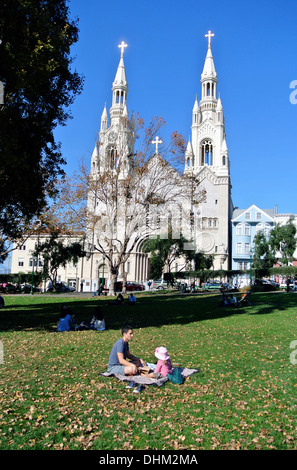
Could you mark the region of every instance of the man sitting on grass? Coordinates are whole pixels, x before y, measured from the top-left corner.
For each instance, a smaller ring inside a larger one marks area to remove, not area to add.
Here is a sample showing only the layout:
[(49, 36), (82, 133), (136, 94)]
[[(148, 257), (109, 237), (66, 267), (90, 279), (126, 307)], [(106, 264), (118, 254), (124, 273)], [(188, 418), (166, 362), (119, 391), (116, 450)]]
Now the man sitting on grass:
[(122, 338), (117, 341), (114, 345), (111, 351), (109, 358), (108, 368), (108, 372), (113, 374), (130, 375), (136, 375), (138, 372), (138, 368), (145, 365), (145, 362), (141, 359), (136, 357), (130, 353), (129, 348), (129, 343), (133, 338), (133, 329), (129, 326), (125, 326), (122, 330)]
[(128, 298), (128, 302), (129, 300), (128, 304), (131, 305), (135, 305), (136, 303), (136, 298), (132, 292)]

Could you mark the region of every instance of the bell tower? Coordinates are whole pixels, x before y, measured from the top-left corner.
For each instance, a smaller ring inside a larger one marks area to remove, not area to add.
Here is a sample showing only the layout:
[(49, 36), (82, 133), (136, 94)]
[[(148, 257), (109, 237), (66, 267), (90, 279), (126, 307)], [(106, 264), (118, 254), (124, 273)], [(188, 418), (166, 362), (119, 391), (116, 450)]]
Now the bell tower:
[(128, 85), (124, 61), (124, 54), (125, 50), (128, 46), (123, 40), (119, 46), (121, 53), (120, 59), (112, 86), (112, 104), (108, 115), (106, 103), (101, 118), (101, 123), (99, 135), (99, 140), (96, 142), (91, 161), (91, 172), (97, 171), (118, 170), (123, 177), (127, 175), (131, 168), (131, 156), (134, 152), (134, 142), (135, 144), (133, 119), (129, 120), (127, 105)]
[(196, 175), (201, 185), (206, 191), (206, 201), (200, 204), (196, 216), (196, 246), (198, 251), (214, 255), (214, 263), (215, 269), (227, 269), (229, 265), (229, 254), (231, 250), (230, 239), (230, 231), (231, 209), (232, 205), (231, 196), (230, 168), (225, 129), (225, 122), (221, 98), (217, 94), (218, 79), (215, 67), (211, 46), (211, 40), (215, 35), (209, 30), (205, 36), (208, 40), (208, 47), (200, 82), (201, 86), (201, 97), (200, 101), (196, 98), (192, 112), (192, 121), (191, 134), (185, 155), (185, 174), (190, 173)]

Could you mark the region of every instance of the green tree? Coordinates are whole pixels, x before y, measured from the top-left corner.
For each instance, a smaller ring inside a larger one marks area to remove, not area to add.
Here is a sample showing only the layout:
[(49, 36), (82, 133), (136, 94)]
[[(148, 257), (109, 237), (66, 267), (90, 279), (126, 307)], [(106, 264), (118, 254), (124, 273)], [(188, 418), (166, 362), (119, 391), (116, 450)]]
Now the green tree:
[(159, 279), (166, 270), (168, 281), (170, 278), (170, 274), (172, 271), (172, 266), (176, 259), (183, 257), (185, 258), (185, 264), (194, 259), (194, 250), (185, 249), (185, 244), (189, 242), (181, 235), (178, 239), (172, 238), (172, 231), (169, 227), (167, 238), (161, 238), (159, 235), (155, 238), (150, 238), (146, 240), (143, 246), (143, 251), (147, 253), (151, 253), (151, 277), (154, 279)]
[(281, 253), (280, 261), (287, 266), (289, 262), (293, 261), (294, 256), (294, 252), (296, 248), (296, 227), (293, 222), (293, 218), (290, 218), (288, 222), (284, 225), (277, 224), (271, 231), (269, 241), (271, 248), (275, 254)]
[(259, 231), (254, 238), (254, 246), (253, 267), (256, 269), (268, 269), (274, 266), (275, 260), (275, 254), (270, 245), (270, 239), (265, 235), (263, 231)]
[(208, 270), (209, 270), (212, 268), (214, 259), (214, 255), (206, 255), (202, 252), (198, 252), (194, 254), (195, 266), (195, 271)]
[(38, 246), (33, 254), (34, 257), (42, 256), (43, 260), (43, 268), (42, 275), (45, 280), (50, 279), (54, 288), (56, 285), (57, 273), (60, 266), (65, 268), (67, 263), (71, 261), (76, 264), (81, 257), (86, 256), (81, 242), (77, 241), (72, 241), (66, 238), (66, 244), (59, 232), (53, 232), (46, 241), (42, 243)]
[(62, 168), (65, 163), (61, 153), (60, 144), (55, 141), (53, 132), (57, 125), (64, 125), (70, 116), (69, 107), (77, 94), (81, 91), (83, 81), (76, 71), (72, 70), (72, 59), (70, 55), (70, 48), (78, 39), (77, 21), (70, 20), (67, 0), (2, 0), (0, 4), (0, 80), (5, 85), (4, 104), (0, 105), (0, 152), (1, 158), (0, 181), (0, 233), (14, 239), (21, 235), (23, 226), (44, 209), (48, 196), (53, 197), (56, 191), (55, 180), (64, 173)]

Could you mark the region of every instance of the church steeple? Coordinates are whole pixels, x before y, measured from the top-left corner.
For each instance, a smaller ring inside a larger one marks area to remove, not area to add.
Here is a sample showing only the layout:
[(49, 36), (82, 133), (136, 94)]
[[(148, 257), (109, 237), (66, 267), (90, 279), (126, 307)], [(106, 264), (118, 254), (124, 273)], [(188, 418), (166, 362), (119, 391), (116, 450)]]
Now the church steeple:
[(122, 43), (118, 46), (121, 50), (121, 56), (112, 88), (113, 95), (112, 98), (112, 106), (110, 110), (110, 116), (111, 120), (120, 118), (125, 108), (127, 100), (128, 86), (125, 69), (124, 60), (124, 51), (127, 45), (123, 40)]
[(200, 107), (201, 111), (206, 109), (210, 109), (215, 110), (217, 102), (216, 95), (216, 90), (218, 81), (211, 49), (211, 38), (215, 35), (209, 31), (208, 32), (204, 37), (208, 37), (208, 47), (207, 54), (205, 60), (203, 71), (201, 75), (201, 96)]
[(106, 102), (105, 105), (101, 118), (101, 129), (99, 130), (103, 131), (107, 130), (108, 126), (108, 118), (106, 106)]

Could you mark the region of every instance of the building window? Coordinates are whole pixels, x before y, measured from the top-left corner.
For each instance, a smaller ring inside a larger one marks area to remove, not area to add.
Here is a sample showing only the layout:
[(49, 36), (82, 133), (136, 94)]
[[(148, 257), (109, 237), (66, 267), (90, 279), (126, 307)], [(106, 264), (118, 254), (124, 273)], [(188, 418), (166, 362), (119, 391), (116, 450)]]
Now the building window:
[(237, 264), (237, 268), (238, 270), (242, 270), (243, 263), (242, 262), (238, 262)]
[(242, 224), (238, 224), (236, 227), (236, 235), (242, 235)]
[(236, 253), (238, 254), (242, 254), (242, 243), (237, 243), (236, 246)]
[(116, 147), (112, 146), (108, 148), (107, 155), (110, 168), (111, 169), (116, 169), (117, 167), (117, 160), (118, 158), (117, 151)]
[(249, 237), (250, 233), (250, 225), (249, 224), (245, 224), (245, 235), (248, 235)]
[(262, 224), (260, 223), (256, 225), (256, 233), (259, 233), (262, 229)]
[(245, 254), (249, 254), (250, 250), (250, 243), (245, 243)]
[(257, 220), (261, 220), (261, 213), (257, 212), (256, 216)]
[(203, 140), (201, 144), (201, 165), (212, 165), (213, 163), (213, 149), (212, 142), (209, 140)]
[(245, 213), (245, 219), (250, 220), (250, 213)]
[(24, 244), (25, 245), (21, 245), (19, 248), (19, 250), (21, 250), (25, 251), (26, 249), (26, 245)]
[(24, 266), (24, 258), (18, 258), (18, 266), (22, 266), (20, 267)]

